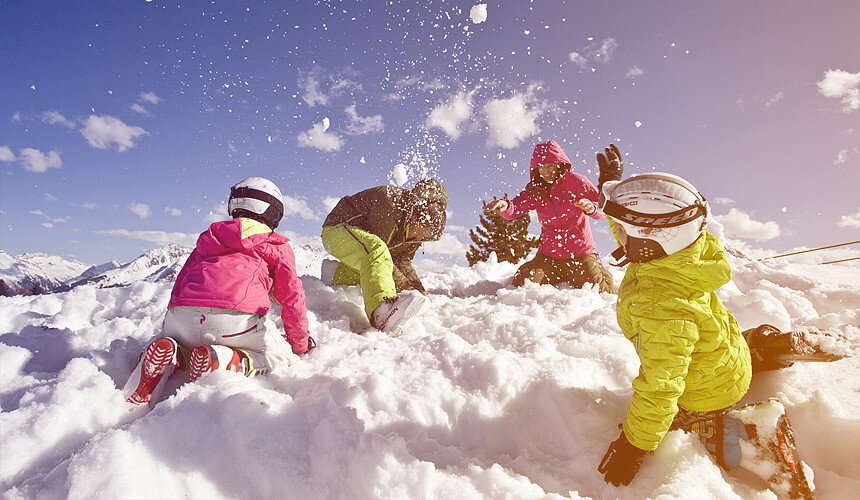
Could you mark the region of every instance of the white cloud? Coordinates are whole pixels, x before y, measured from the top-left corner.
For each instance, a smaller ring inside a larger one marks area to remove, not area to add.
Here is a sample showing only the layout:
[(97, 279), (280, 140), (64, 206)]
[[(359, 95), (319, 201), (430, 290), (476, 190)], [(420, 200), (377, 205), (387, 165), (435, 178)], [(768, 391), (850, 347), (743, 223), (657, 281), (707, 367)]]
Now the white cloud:
[(486, 142), (487, 147), (493, 147), (497, 146), (509, 149), (516, 147), (524, 140), (540, 132), (537, 120), (548, 106), (534, 96), (534, 85), (531, 85), (526, 93), (519, 93), (510, 98), (504, 99), (494, 99), (485, 104), (483, 108), (483, 113), (486, 118), (489, 136)]
[(445, 102), (440, 104), (431, 111), (425, 122), (426, 125), (431, 128), (440, 128), (445, 132), (447, 136), (454, 140), (458, 139), (462, 133), (460, 126), (470, 118), (473, 112), (472, 93), (462, 91), (451, 97)]
[(315, 124), (310, 130), (300, 133), (297, 139), (300, 147), (312, 147), (321, 150), (330, 152), (340, 150), (344, 143), (342, 138), (336, 134), (327, 132), (330, 125), (329, 119), (326, 116), (321, 123)]
[(776, 95), (766, 102), (766, 106), (770, 106), (778, 102), (784, 98), (784, 93), (780, 92), (776, 94)]
[(133, 103), (135, 104), (130, 105), (130, 109), (131, 109), (136, 112), (143, 115), (149, 115), (148, 111), (141, 105), (137, 103)]
[(837, 98), (841, 100), (843, 106), (841, 111), (848, 112), (855, 110), (860, 109), (860, 72), (852, 73), (837, 69), (826, 71), (822, 79), (817, 82), (819, 93), (829, 98)]
[(23, 120), (22, 119), (20, 112), (15, 112), (12, 116), (11, 118), (11, 122), (14, 123), (19, 123)]
[(107, 149), (114, 144), (119, 152), (124, 151), (135, 146), (134, 141), (141, 136), (148, 134), (142, 127), (130, 126), (116, 118), (108, 115), (90, 115), (86, 120), (83, 128), (80, 130), (91, 146), (100, 149)]
[(284, 216), (298, 215), (302, 218), (308, 220), (320, 220), (309, 207), (306, 201), (302, 199), (295, 198), (288, 196), (283, 196), (284, 208)]
[(588, 63), (588, 59), (584, 56), (576, 52), (571, 52), (569, 55), (570, 60), (580, 68), (585, 69)]
[(626, 75), (627, 77), (632, 78), (640, 76), (644, 74), (644, 70), (637, 66), (632, 66), (628, 71)]
[(735, 200), (729, 198), (723, 197), (717, 197), (712, 200), (711, 201), (712, 204), (717, 205), (730, 205), (735, 204)]
[(98, 205), (94, 203), (84, 202), (86, 203), (75, 204), (77, 203), (73, 203), (70, 205), (77, 207), (86, 208), (84, 209), (92, 210), (98, 208)]
[(860, 207), (858, 207), (857, 213), (852, 215), (842, 215), (836, 226), (843, 227), (856, 228), (860, 228)]
[(378, 115), (363, 117), (359, 116), (356, 111), (356, 105), (354, 104), (345, 109), (345, 111), (350, 119), (350, 121), (346, 128), (346, 133), (352, 135), (361, 135), (376, 132), (382, 132), (384, 128), (382, 116)]
[(7, 162), (11, 162), (17, 160), (17, 158), (13, 152), (10, 147), (3, 145), (5, 146), (0, 146), (0, 161)]
[(180, 209), (171, 207), (164, 207), (164, 212), (171, 216), (180, 216), (182, 215), (182, 211)]
[(774, 221), (763, 222), (755, 221), (746, 213), (741, 211), (736, 208), (731, 208), (727, 215), (713, 217), (723, 226), (726, 236), (761, 241), (773, 239), (780, 235), (780, 226)]
[(149, 206), (143, 203), (135, 202), (136, 203), (131, 203), (127, 206), (128, 210), (137, 215), (142, 219), (145, 219), (151, 216), (151, 210)]
[(595, 44), (591, 44), (585, 49), (590, 59), (604, 63), (608, 63), (613, 57), (618, 47), (618, 42), (613, 38), (609, 37), (603, 39), (599, 45)]
[(58, 201), (58, 199), (56, 197), (49, 193), (45, 193), (42, 198), (46, 201)]
[(141, 240), (155, 243), (161, 246), (164, 246), (172, 243), (192, 247), (196, 245), (198, 234), (188, 234), (176, 232), (148, 231), (131, 231), (123, 229), (108, 230), (96, 231), (96, 234), (111, 236), (122, 236), (131, 239)]
[(446, 231), (442, 234), (441, 238), (437, 241), (425, 243), (422, 247), (423, 251), (429, 254), (434, 254), (449, 255), (463, 257), (467, 251), (467, 247), (455, 236)]
[(56, 111), (50, 110), (52, 111), (46, 111), (42, 113), (41, 118), (42, 122), (53, 125), (58, 124), (71, 129), (75, 128), (75, 123), (64, 116), (60, 113)]
[(300, 72), (298, 83), (299, 88), (303, 90), (302, 99), (307, 103), (309, 107), (313, 107), (318, 104), (325, 105), (329, 104), (329, 99), (320, 88), (320, 83), (317, 77), (312, 74), (304, 74)]
[[(849, 149), (842, 149), (837, 153), (836, 157), (833, 162), (834, 166), (843, 164), (847, 162), (849, 158), (849, 153), (850, 153)], [(856, 153), (856, 147), (855, 150)]]
[(143, 102), (147, 102), (153, 104), (157, 104), (163, 101), (163, 99), (156, 96), (155, 92), (141, 92), (138, 97), (138, 101)]
[(62, 165), (62, 161), (59, 155), (56, 151), (51, 151), (45, 154), (38, 150), (33, 148), (22, 148), (19, 153), (19, 159), (24, 169), (29, 172), (42, 173), (46, 172), (48, 168), (60, 168)]
[[(585, 69), (590, 62), (597, 62), (605, 64), (612, 60), (618, 48), (618, 44), (615, 38), (608, 37), (603, 39), (600, 43), (589, 43), (583, 50), (584, 53), (574, 52), (569, 53), (569, 59), (581, 69)], [(639, 76), (635, 74), (630, 73), (634, 71), (632, 67), (627, 76)], [(591, 71), (596, 71), (593, 67)], [(642, 69), (634, 68), (640, 71)]]
[(336, 197), (326, 197), (322, 199), (322, 204), (326, 207), (327, 211), (328, 212), (329, 212), (334, 209), (334, 208), (340, 200), (342, 198)]
[(227, 209), (228, 205), (227, 202), (221, 202), (216, 206), (207, 214), (205, 218), (207, 222), (211, 223), (221, 221), (229, 218), (229, 214), (227, 213)]
[(479, 24), (487, 20), (487, 4), (477, 4), (472, 6), (470, 10), (470, 19), (473, 24)]

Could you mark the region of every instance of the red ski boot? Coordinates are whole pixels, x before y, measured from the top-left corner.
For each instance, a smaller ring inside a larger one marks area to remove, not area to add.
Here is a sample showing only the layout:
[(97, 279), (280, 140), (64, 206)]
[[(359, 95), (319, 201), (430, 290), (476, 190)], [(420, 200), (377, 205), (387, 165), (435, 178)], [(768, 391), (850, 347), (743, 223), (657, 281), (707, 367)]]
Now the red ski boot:
[(190, 359), (189, 366), (190, 374), (189, 381), (194, 382), (202, 376), (215, 370), (220, 369), (242, 373), (247, 376), (251, 373), (250, 364), (250, 359), (245, 352), (241, 350), (219, 345), (198, 345), (192, 352)]
[(137, 366), (133, 372), (125, 387), (125, 391), (128, 395), (126, 401), (134, 405), (141, 405), (149, 402), (160, 394), (165, 382), (179, 364), (181, 354), (178, 343), (171, 338), (166, 337), (155, 340), (147, 346)]

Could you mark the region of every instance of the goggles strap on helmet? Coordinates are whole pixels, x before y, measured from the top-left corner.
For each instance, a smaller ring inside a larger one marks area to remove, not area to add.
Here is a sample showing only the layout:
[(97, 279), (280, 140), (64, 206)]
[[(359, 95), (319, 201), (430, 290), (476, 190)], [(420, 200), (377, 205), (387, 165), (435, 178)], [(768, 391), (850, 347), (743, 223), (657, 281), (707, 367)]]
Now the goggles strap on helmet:
[(611, 200), (604, 198), (601, 209), (605, 214), (614, 218), (619, 221), (640, 227), (663, 228), (667, 228), (676, 227), (687, 223), (699, 217), (707, 217), (707, 212), (706, 204), (698, 202), (694, 204), (676, 211), (668, 213), (656, 214), (648, 214), (631, 210)]

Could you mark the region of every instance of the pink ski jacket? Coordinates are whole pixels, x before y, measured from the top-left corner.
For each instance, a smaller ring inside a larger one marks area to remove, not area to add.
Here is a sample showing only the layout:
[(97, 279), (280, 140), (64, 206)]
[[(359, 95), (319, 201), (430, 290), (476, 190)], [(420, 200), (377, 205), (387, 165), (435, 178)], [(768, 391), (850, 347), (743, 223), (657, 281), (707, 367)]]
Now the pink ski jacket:
[(296, 354), (307, 352), (309, 329), (305, 294), (296, 270), (294, 253), (287, 238), (272, 231), (266, 226), (250, 219), (238, 218), (211, 224), (208, 230), (199, 235), (196, 246), (178, 275), (172, 291), (168, 309), (179, 306), (208, 307), (226, 309), (265, 316), (271, 308), (270, 292), (282, 307), (281, 315), (287, 340)]
[[(586, 198), (597, 204), (598, 200), (598, 190), (585, 176), (571, 171), (571, 162), (558, 144), (553, 140), (535, 145), (530, 167), (531, 180), (523, 191), (509, 202), (509, 207), (499, 215), (508, 220), (513, 220), (533, 210), (537, 211), (538, 219), (541, 224), (541, 242), (537, 253), (558, 259), (580, 257), (584, 255), (597, 253), (588, 218), (583, 211), (574, 204), (579, 199)], [(565, 167), (563, 174), (551, 185), (547, 183), (539, 176), (538, 166), (548, 164), (559, 164)], [(589, 216), (594, 219), (600, 219), (605, 216), (599, 209)]]

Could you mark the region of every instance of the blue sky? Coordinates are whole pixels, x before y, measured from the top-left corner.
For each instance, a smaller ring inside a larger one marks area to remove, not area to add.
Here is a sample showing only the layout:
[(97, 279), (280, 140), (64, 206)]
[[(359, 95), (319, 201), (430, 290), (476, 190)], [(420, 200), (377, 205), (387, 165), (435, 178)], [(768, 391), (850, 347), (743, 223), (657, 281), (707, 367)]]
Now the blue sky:
[[(163, 1), (3, 2), (0, 6), (0, 248), (10, 253), (46, 252), (90, 263), (132, 259), (147, 249), (173, 242), (190, 244), (209, 222), (222, 218), (230, 185), (251, 174), (272, 178), (287, 196), (287, 215), (279, 229), (315, 237), (331, 205), (340, 196), (385, 183), (410, 185), (426, 174), (440, 179), (449, 189), (451, 217), (444, 241), (427, 250), (462, 257), (483, 200), (504, 192), (514, 195), (524, 186), (533, 144), (555, 138), (574, 161), (574, 169), (596, 181), (595, 153), (613, 141), (622, 149), (629, 173), (662, 170), (688, 177), (707, 197), (728, 235), (760, 248), (783, 250), (802, 245), (817, 246), (857, 239), (860, 227), (860, 29), (860, 10), (855, 2), (578, 2), (544, 1), (467, 2), (438, 1), (168, 2)], [(613, 249), (603, 223), (596, 223), (598, 246), (603, 254)]]

